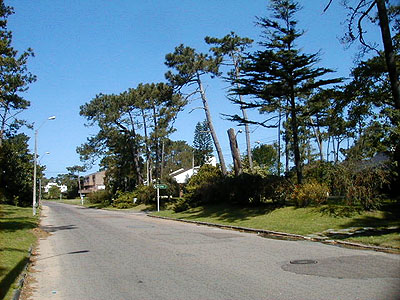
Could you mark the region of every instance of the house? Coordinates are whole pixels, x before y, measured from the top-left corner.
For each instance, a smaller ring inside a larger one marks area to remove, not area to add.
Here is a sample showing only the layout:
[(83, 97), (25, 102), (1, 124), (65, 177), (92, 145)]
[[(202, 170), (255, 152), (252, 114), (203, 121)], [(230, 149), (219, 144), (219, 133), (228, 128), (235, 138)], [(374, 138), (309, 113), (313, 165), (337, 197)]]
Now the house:
[(107, 171), (100, 171), (85, 176), (84, 179), (83, 183), (83, 187), (79, 192), (82, 194), (87, 194), (98, 191), (99, 190), (103, 190), (105, 189), (105, 185), (104, 181), (105, 177), (105, 172)]
[(63, 193), (67, 192), (67, 186), (65, 185), (60, 185), (55, 182), (51, 182), (47, 183), (44, 187), (44, 192), (47, 193), (48, 193), (51, 187), (54, 186), (58, 187), (60, 189), (61, 193)]
[[(186, 184), (190, 178), (194, 175), (198, 173), (200, 166), (196, 166), (189, 169), (184, 169), (182, 168), (175, 171), (169, 174), (171, 177), (175, 179), (177, 183), (182, 184)], [(215, 167), (217, 164), (216, 158), (212, 155), (206, 163)]]
[(172, 178), (174, 178), (176, 182), (180, 184), (184, 184), (187, 183), (190, 178), (197, 173), (200, 168), (199, 166), (193, 168), (187, 169), (186, 170), (182, 168), (175, 171), (169, 174)]

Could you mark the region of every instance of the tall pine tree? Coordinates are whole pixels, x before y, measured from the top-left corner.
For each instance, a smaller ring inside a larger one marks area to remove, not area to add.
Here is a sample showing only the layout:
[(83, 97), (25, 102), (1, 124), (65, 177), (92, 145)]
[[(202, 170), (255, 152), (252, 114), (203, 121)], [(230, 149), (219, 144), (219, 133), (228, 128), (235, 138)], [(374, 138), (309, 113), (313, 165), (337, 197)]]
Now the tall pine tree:
[(318, 79), (324, 75), (333, 71), (332, 70), (314, 66), (319, 61), (318, 53), (310, 54), (303, 54), (296, 44), (297, 39), (305, 33), (297, 29), (297, 22), (294, 16), (300, 9), (299, 3), (291, 0), (271, 0), (272, 17), (268, 18), (258, 18), (258, 24), (263, 30), (263, 41), (259, 43), (264, 49), (251, 54), (242, 68), (243, 77), (239, 81), (242, 87), (238, 89), (239, 93), (257, 96), (250, 100), (249, 107), (257, 107), (263, 112), (278, 114), (283, 111), (286, 115), (291, 134), (291, 148), (293, 152), (295, 169), (298, 183), (302, 183), (302, 166), (300, 146), (299, 129), (305, 117), (303, 113), (306, 109), (308, 97), (314, 89), (329, 84), (340, 82), (342, 79)]
[(201, 166), (208, 162), (212, 155), (213, 149), (212, 142), (212, 138), (209, 131), (207, 121), (205, 120), (202, 122), (198, 122), (195, 128), (193, 145), (194, 151), (194, 161), (195, 165)]

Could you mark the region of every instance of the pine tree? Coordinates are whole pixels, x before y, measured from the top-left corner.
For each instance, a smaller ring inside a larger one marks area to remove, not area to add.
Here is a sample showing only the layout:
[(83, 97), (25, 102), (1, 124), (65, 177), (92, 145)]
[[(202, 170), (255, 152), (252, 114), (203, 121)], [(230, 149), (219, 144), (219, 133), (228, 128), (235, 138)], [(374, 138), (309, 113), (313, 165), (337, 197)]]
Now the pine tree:
[(194, 162), (196, 166), (201, 166), (208, 162), (212, 155), (213, 149), (212, 142), (212, 138), (208, 129), (207, 121), (205, 120), (202, 122), (198, 122), (195, 128), (193, 145), (194, 151)]
[(305, 117), (302, 113), (306, 111), (307, 99), (314, 89), (329, 84), (340, 82), (340, 79), (317, 79), (333, 70), (314, 66), (319, 61), (318, 54), (303, 54), (296, 44), (296, 40), (302, 36), (304, 32), (297, 29), (297, 22), (293, 17), (300, 9), (299, 3), (291, 0), (272, 0), (271, 4), (272, 16), (268, 18), (258, 18), (258, 24), (263, 30), (264, 41), (259, 44), (265, 48), (250, 55), (242, 68), (243, 78), (238, 81), (243, 86), (238, 89), (238, 93), (253, 95), (258, 98), (249, 101), (248, 107), (257, 107), (263, 112), (279, 114), (283, 112), (287, 115), (287, 119), (291, 132), (291, 139), (294, 158), (294, 162), (298, 183), (302, 183), (302, 168), (299, 129), (303, 122)]
[(27, 61), (29, 56), (33, 56), (33, 51), (29, 48), (20, 55), (11, 45), (12, 41), (12, 32), (7, 29), (7, 18), (14, 13), (13, 8), (5, 5), (3, 1), (0, 0), (0, 147), (7, 131), (15, 132), (19, 127), (26, 122), (17, 118), (17, 114), (23, 110), (28, 108), (31, 103), (19, 94), (28, 90), (28, 85), (36, 80), (35, 76), (27, 71)]

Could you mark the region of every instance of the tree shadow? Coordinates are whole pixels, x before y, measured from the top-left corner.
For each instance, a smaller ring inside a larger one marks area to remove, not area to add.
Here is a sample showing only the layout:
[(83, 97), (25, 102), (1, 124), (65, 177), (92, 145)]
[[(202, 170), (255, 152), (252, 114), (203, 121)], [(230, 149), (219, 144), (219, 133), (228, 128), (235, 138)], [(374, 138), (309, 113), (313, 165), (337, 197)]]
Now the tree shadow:
[(63, 253), (47, 257), (41, 258), (36, 259), (39, 261), (40, 260), (44, 260), (49, 259), (55, 257), (67, 255), (72, 255), (79, 254), (88, 253), (91, 251), (87, 250), (81, 250), (77, 251), (72, 251), (67, 253)]
[(27, 229), (32, 229), (36, 227), (37, 226), (36, 222), (32, 221), (31, 222), (31, 218), (25, 217), (19, 217), (21, 218), (6, 219), (6, 221), (4, 222), (0, 222), (0, 230), (9, 232), (13, 232), (18, 230)]
[(217, 219), (221, 221), (231, 222), (249, 220), (249, 219), (257, 216), (269, 214), (280, 206), (273, 204), (267, 204), (263, 205), (249, 207), (218, 205), (201, 207), (193, 209), (190, 216), (186, 216), (183, 218), (190, 220), (190, 219), (207, 218), (213, 218)]
[(389, 217), (383, 217), (365, 216), (366, 215), (355, 218), (354, 218), (350, 220), (344, 224), (340, 226), (341, 228), (358, 227), (373, 227), (371, 228), (388, 227), (395, 226), (399, 227), (400, 225), (400, 220)]
[(77, 229), (76, 225), (71, 224), (71, 225), (56, 226), (50, 225), (44, 226), (40, 226), (40, 228), (47, 232), (56, 232), (62, 230), (70, 230)]
[[(3, 299), (8, 292), (10, 288), (15, 281), (23, 270), (29, 260), (30, 259), (26, 256), (27, 257), (22, 258), (16, 266), (11, 270), (8, 273), (0, 282), (0, 299)], [(3, 273), (4, 275), (5, 271), (3, 268)]]

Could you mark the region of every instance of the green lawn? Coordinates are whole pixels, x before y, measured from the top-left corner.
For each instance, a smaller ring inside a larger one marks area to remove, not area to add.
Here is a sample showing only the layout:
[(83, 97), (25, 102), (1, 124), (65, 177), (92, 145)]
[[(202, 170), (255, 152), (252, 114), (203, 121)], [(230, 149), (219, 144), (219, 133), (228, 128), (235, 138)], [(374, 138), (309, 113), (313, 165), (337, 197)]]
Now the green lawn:
[(32, 208), (23, 208), (7, 205), (0, 204), (0, 299), (12, 299), (13, 288), (16, 280), (28, 261), (28, 251), (31, 245), (35, 244), (36, 238), (32, 230), (33, 228), (37, 227), (38, 221), (38, 216), (34, 217), (32, 215)]
[[(305, 235), (313, 234), (322, 232), (328, 229), (343, 229), (353, 227), (371, 227), (377, 229), (381, 229), (393, 226), (400, 226), (400, 220), (397, 211), (374, 211), (368, 212), (352, 211), (338, 206), (334, 207), (330, 206), (298, 208), (292, 206), (277, 208), (270, 206), (251, 208), (228, 207), (225, 205), (218, 205), (214, 206), (202, 207), (193, 208), (183, 212), (175, 213), (171, 210), (167, 210), (156, 213), (154, 215), (169, 217), (179, 219), (193, 220), (220, 224), (246, 227)], [(349, 238), (347, 237), (334, 237), (337, 239), (352, 240), (360, 243), (400, 248), (400, 237), (398, 229), (397, 232), (393, 232), (387, 233), (383, 231), (379, 231)]]

